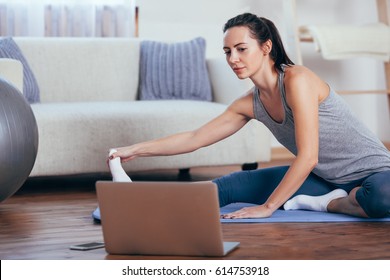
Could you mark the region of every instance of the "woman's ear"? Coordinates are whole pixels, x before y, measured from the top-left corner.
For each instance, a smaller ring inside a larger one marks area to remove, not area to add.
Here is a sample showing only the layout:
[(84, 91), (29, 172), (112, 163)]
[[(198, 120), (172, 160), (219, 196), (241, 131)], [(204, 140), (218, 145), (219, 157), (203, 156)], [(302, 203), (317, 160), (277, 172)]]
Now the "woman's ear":
[(269, 38), (267, 41), (262, 44), (261, 48), (263, 52), (264, 55), (268, 55), (271, 52), (272, 48), (272, 42)]

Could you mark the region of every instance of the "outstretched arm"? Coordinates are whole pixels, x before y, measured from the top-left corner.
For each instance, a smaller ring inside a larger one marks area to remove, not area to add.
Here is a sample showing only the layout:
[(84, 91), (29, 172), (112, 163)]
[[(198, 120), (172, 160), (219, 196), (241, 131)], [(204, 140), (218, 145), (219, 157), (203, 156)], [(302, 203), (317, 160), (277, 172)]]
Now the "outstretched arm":
[(249, 96), (244, 96), (233, 103), (220, 115), (196, 130), (176, 134), (166, 137), (154, 140), (144, 142), (125, 147), (115, 148), (117, 152), (111, 155), (111, 158), (120, 157), (122, 162), (126, 162), (137, 157), (160, 156), (174, 155), (192, 152), (202, 147), (205, 147), (217, 142), (233, 134), (243, 127), (248, 122), (249, 118), (246, 112), (251, 105)]

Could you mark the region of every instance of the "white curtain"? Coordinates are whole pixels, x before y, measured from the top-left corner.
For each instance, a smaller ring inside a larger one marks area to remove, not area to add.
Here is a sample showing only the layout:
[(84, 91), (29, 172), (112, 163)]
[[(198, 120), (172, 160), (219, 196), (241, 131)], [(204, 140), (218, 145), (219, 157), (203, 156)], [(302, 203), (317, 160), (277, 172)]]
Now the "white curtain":
[(60, 36), (89, 37), (135, 37), (135, 0), (0, 0), (0, 36)]

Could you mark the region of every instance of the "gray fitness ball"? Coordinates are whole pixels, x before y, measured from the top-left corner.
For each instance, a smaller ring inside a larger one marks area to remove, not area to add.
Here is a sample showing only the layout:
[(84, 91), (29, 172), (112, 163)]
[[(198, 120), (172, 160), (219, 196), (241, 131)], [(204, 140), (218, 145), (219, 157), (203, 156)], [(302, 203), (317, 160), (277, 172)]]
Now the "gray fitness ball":
[(15, 193), (21, 187), (28, 177), (34, 165), (38, 148), (38, 131), (35, 117), (31, 108), (19, 90), (0, 77), (0, 203)]

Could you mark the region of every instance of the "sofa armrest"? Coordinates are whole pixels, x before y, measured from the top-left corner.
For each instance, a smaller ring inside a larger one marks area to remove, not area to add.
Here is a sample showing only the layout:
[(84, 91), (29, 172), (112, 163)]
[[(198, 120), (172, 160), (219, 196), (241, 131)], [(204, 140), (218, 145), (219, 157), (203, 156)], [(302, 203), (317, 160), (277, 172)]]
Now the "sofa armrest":
[(207, 65), (212, 88), (213, 92), (213, 101), (224, 104), (229, 104), (237, 98), (241, 96), (247, 92), (253, 87), (253, 83), (250, 79), (240, 80), (229, 67), (225, 59), (221, 58), (212, 58), (207, 60)]
[(23, 66), (21, 62), (17, 60), (5, 58), (0, 58), (0, 77), (1, 77), (5, 79), (11, 83), (22, 93), (23, 91)]

